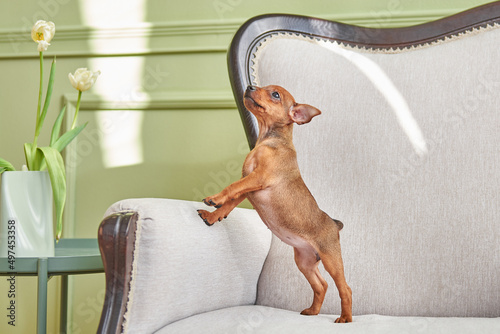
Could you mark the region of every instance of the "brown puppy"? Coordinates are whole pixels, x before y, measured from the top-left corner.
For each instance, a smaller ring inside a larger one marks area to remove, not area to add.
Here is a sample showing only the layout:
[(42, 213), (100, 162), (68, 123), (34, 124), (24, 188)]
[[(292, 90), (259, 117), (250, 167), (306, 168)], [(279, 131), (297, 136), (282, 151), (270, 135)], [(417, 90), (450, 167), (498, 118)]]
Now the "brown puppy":
[(197, 210), (200, 216), (208, 226), (226, 217), (243, 199), (248, 198), (264, 222), (272, 232), (284, 242), (294, 247), (295, 261), (299, 269), (305, 276), (314, 291), (314, 298), (311, 307), (302, 311), (303, 315), (317, 315), (320, 311), (328, 285), (319, 272), (318, 265), (321, 259), (325, 268), (332, 277), (338, 289), (341, 300), (341, 316), (334, 322), (343, 323), (352, 321), (352, 292), (345, 279), (339, 239), (339, 232), (343, 226), (341, 222), (333, 219), (320, 209), (301, 177), (296, 158), (296, 153), (292, 140), (293, 123), (302, 124), (307, 123), (315, 116), (321, 113), (318, 109), (308, 105), (296, 103), (290, 93), (278, 86), (257, 87), (249, 85), (244, 96), (244, 106), (256, 116), (259, 127), (259, 136), (255, 147), (247, 156), (243, 166), (243, 177), (215, 195), (204, 199), (205, 204), (217, 207), (216, 211)]

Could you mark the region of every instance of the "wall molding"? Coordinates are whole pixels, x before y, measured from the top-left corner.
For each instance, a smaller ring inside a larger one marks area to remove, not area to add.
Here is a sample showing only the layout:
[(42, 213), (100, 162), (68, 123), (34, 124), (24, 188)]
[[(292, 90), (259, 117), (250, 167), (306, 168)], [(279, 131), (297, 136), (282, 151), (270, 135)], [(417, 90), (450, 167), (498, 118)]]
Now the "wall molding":
[[(185, 90), (187, 91), (172, 91), (157, 93), (138, 93), (131, 99), (116, 99), (87, 92), (81, 102), (80, 109), (83, 110), (194, 110), (233, 109), (237, 108), (234, 98), (230, 90), (217, 90), (211, 91), (207, 90), (194, 92)], [(63, 97), (63, 105), (68, 104), (76, 105), (77, 99), (77, 94), (65, 94)]]
[[(243, 23), (243, 19), (223, 20), (188, 21), (165, 23), (147, 23), (123, 27), (58, 26), (52, 45), (46, 53), (47, 57), (54, 54), (58, 57), (89, 57), (160, 54), (193, 53), (209, 53), (216, 52), (225, 53), (232, 37), (236, 31)], [(316, 15), (323, 18), (356, 25), (361, 25), (376, 28), (406, 26), (414, 25), (452, 15), (460, 10), (430, 10), (408, 11), (398, 10), (336, 15)], [(0, 59), (16, 58), (37, 58), (36, 46), (30, 37), (30, 32), (23, 29), (0, 30)]]

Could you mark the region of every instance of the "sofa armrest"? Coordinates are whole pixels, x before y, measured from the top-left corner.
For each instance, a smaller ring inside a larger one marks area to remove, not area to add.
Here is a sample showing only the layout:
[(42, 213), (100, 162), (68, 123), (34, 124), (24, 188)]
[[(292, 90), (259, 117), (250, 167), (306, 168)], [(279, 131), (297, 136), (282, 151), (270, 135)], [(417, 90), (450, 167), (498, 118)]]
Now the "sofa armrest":
[(138, 213), (130, 211), (114, 213), (103, 220), (98, 231), (98, 238), (99, 246), (105, 270), (106, 286), (106, 293), (101, 317), (98, 329), (98, 333), (121, 333), (128, 296), (131, 276), (133, 251), (135, 240), (136, 223), (138, 218)]
[(164, 199), (131, 199), (117, 202), (109, 208), (99, 230), (99, 242), (106, 274), (106, 295), (98, 333), (118, 333), (153, 332), (173, 322), (195, 314), (232, 306), (255, 304), (258, 279), (270, 247), (271, 235), (254, 210), (236, 208), (225, 220), (210, 227), (206, 226), (198, 216), (197, 209), (205, 208), (202, 203)]

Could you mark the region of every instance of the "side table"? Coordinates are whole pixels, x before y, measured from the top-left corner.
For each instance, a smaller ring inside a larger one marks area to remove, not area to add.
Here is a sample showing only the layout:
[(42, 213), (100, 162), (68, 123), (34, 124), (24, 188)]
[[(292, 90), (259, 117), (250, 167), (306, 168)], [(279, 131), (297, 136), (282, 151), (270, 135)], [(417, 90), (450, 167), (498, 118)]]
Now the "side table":
[(15, 258), (15, 274), (9, 268), (8, 258), (0, 258), (0, 276), (38, 276), (37, 323), (37, 334), (45, 334), (47, 325), (47, 284), (49, 279), (53, 276), (59, 275), (62, 276), (61, 297), (61, 304), (60, 327), (61, 333), (66, 333), (67, 329), (67, 309), (68, 287), (68, 275), (96, 273), (104, 272), (103, 265), (98, 245), (97, 239), (81, 239), (71, 238), (67, 239), (61, 239), (55, 246), (55, 257), (33, 258)]

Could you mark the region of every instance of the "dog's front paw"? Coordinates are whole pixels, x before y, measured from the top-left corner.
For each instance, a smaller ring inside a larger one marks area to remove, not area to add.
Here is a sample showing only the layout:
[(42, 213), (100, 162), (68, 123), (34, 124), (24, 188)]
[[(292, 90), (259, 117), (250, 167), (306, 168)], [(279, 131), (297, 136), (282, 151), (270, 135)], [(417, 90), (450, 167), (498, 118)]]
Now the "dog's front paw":
[(224, 218), (222, 217), (217, 216), (219, 215), (213, 214), (216, 212), (211, 212), (204, 210), (197, 210), (198, 214), (203, 221), (204, 221), (207, 226), (212, 226), (215, 222), (220, 221)]
[(208, 206), (212, 206), (216, 208), (220, 208), (221, 207), (223, 203), (220, 197), (220, 196), (215, 195), (203, 199), (203, 202)]

